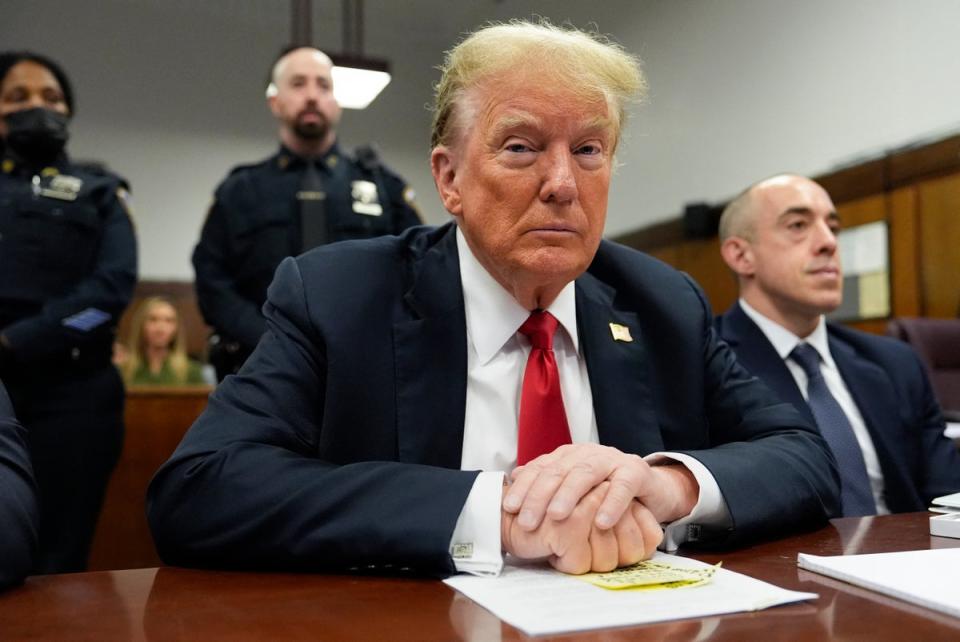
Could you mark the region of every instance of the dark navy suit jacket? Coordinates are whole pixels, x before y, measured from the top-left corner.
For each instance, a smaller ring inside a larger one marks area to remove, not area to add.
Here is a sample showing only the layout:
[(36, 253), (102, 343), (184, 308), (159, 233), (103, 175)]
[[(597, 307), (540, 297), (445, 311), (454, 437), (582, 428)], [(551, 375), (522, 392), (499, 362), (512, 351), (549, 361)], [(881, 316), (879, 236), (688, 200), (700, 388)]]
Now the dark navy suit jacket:
[[(264, 309), (269, 329), (240, 373), (223, 381), (211, 397), (209, 406), (152, 481), (147, 511), (160, 554), (169, 564), (269, 568), (411, 568), (423, 573), (449, 573), (455, 569), (447, 549), (455, 524), (478, 471), (460, 471), (466, 392), (467, 337), (454, 225), (414, 228), (397, 237), (333, 244), (287, 260), (279, 267)], [(686, 451), (704, 463), (716, 478), (732, 515), (733, 529), (699, 533), (702, 540), (727, 544), (817, 526), (838, 510), (838, 482), (833, 461), (814, 427), (738, 366), (731, 351), (715, 336), (706, 299), (689, 278), (644, 254), (604, 241), (588, 271), (576, 281), (578, 329), (589, 373), (600, 442), (640, 456), (658, 450)], [(633, 342), (614, 341), (609, 323), (630, 327)]]
[[(885, 500), (892, 513), (924, 510), (932, 498), (960, 490), (960, 455), (952, 442), (944, 436), (944, 420), (920, 360), (907, 344), (890, 338), (871, 335), (828, 322), (828, 340), (832, 356), (863, 417), (877, 452), (885, 482)], [(736, 302), (725, 314), (716, 318), (715, 324), (720, 335), (736, 352), (740, 363), (766, 383), (785, 400), (791, 402), (812, 422), (813, 416), (787, 366), (758, 326), (745, 313)]]

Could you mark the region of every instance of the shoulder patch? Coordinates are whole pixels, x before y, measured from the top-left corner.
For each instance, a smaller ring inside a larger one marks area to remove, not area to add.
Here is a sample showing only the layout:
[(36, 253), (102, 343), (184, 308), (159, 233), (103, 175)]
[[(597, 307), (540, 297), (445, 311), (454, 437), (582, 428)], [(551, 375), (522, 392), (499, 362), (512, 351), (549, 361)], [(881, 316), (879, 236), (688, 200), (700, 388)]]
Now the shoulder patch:
[(406, 203), (412, 207), (416, 207), (415, 200), (415, 192), (412, 187), (406, 186), (402, 193), (403, 198)]
[(116, 190), (117, 199), (121, 207), (132, 222), (134, 219), (132, 204), (132, 198), (130, 192), (123, 186), (119, 186)]
[(419, 220), (421, 224), (425, 222), (425, 219), (423, 213), (420, 209), (415, 199), (415, 190), (408, 185), (405, 185), (402, 194), (402, 198), (407, 205), (414, 213)]
[(262, 161), (257, 163), (254, 163), (237, 165), (230, 169), (227, 176), (232, 176), (238, 173), (254, 169), (262, 165)]

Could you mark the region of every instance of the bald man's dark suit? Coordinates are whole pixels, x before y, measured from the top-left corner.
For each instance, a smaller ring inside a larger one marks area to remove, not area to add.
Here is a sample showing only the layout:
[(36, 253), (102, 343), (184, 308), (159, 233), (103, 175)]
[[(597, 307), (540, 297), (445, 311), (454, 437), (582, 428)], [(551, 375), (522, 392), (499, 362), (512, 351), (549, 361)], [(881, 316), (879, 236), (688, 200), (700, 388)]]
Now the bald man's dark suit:
[[(455, 569), (447, 546), (477, 471), (460, 471), (466, 392), (467, 336), (454, 226), (439, 228), (416, 227), (399, 237), (334, 244), (285, 261), (278, 270), (265, 307), (269, 330), (240, 374), (217, 387), (209, 406), (150, 484), (148, 513), (161, 557), (174, 564), (270, 568), (343, 568), (387, 565), (412, 567), (423, 573), (449, 573)], [(576, 281), (578, 329), (589, 372), (600, 442), (641, 455), (660, 450), (686, 451), (704, 463), (716, 478), (733, 517), (733, 530), (698, 533), (704, 542), (728, 544), (818, 525), (838, 510), (836, 471), (823, 441), (789, 404), (782, 403), (738, 366), (728, 348), (716, 340), (705, 299), (689, 278), (639, 252), (604, 242), (588, 272)], [(630, 327), (633, 342), (614, 341), (609, 323)]]
[[(830, 352), (863, 418), (876, 450), (885, 482), (885, 501), (891, 512), (923, 511), (933, 497), (960, 491), (960, 455), (952, 442), (944, 436), (944, 420), (920, 360), (907, 344), (890, 338), (871, 335), (828, 322), (827, 327)], [(725, 314), (716, 318), (715, 324), (721, 338), (735, 350), (741, 364), (766, 383), (784, 400), (792, 403), (813, 423), (813, 416), (786, 364), (754, 321), (735, 303)]]

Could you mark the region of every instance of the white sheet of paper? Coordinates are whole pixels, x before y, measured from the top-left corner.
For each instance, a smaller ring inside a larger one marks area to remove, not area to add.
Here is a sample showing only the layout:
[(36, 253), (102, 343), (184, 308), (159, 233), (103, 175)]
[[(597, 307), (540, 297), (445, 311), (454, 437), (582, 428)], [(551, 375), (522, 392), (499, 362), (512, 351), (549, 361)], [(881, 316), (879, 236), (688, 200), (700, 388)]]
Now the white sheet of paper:
[(888, 271), (888, 232), (886, 222), (879, 221), (842, 230), (838, 237), (839, 247), (844, 275), (851, 276), (875, 272)]
[[(508, 558), (501, 575), (497, 577), (457, 575), (443, 581), (481, 605), (502, 620), (530, 635), (540, 635), (612, 627), (617, 627), (762, 609), (788, 603), (817, 598), (817, 594), (789, 591), (722, 568), (717, 571), (711, 583), (702, 586), (654, 591), (608, 590), (554, 570), (545, 564), (527, 565)], [(653, 559), (680, 566), (706, 569), (709, 565), (694, 560), (657, 552)]]
[(802, 553), (798, 555), (798, 565), (802, 568), (822, 574), (922, 606), (960, 617), (960, 593), (956, 571), (960, 566), (960, 547), (927, 550), (874, 554), (839, 556), (817, 556)]
[(856, 240), (857, 246), (857, 274), (886, 271), (888, 267), (887, 224), (883, 220), (873, 223), (865, 224), (856, 228), (858, 235)]

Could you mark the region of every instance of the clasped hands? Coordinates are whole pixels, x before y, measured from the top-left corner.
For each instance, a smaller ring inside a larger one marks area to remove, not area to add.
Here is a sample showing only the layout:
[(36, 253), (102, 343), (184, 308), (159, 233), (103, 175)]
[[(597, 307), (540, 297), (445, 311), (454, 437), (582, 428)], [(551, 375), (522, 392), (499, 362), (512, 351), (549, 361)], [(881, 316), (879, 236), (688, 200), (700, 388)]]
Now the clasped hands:
[(567, 573), (603, 572), (649, 558), (664, 537), (661, 525), (689, 514), (698, 499), (699, 487), (691, 472), (676, 462), (651, 466), (640, 457), (598, 444), (576, 444), (562, 446), (515, 469), (511, 474), (512, 483), (504, 488), (501, 512), (501, 544), (506, 552), (523, 559), (546, 558), (554, 568)]

